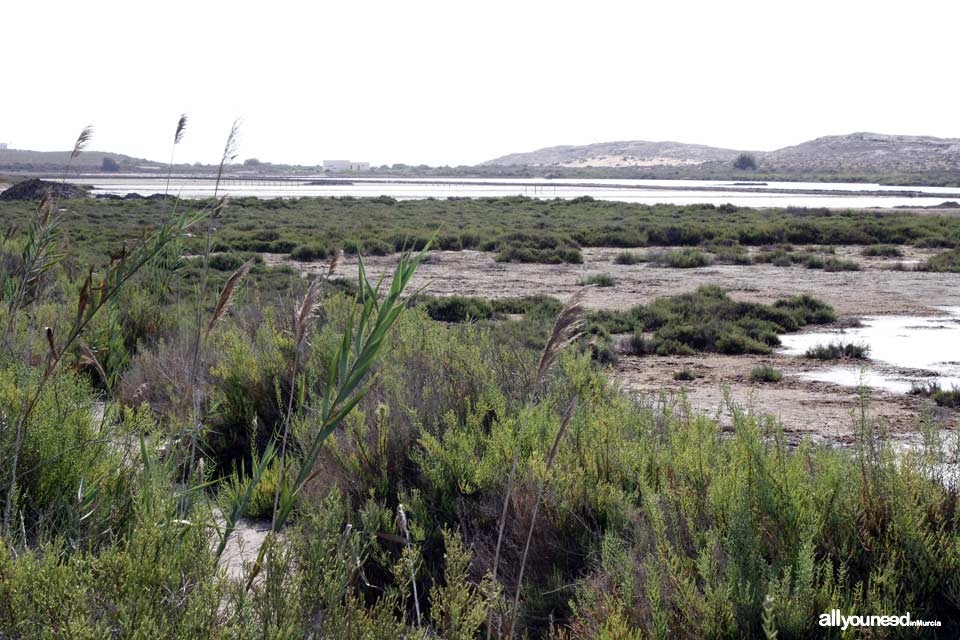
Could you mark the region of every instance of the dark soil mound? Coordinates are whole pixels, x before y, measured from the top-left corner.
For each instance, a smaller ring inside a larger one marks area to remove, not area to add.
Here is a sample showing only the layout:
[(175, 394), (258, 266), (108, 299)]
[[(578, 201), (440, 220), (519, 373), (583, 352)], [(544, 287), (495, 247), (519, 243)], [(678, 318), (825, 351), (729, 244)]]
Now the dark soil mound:
[(87, 197), (87, 188), (69, 183), (64, 184), (36, 179), (28, 179), (14, 185), (0, 193), (0, 201), (23, 201), (40, 200), (48, 190), (55, 196), (62, 199), (81, 198)]

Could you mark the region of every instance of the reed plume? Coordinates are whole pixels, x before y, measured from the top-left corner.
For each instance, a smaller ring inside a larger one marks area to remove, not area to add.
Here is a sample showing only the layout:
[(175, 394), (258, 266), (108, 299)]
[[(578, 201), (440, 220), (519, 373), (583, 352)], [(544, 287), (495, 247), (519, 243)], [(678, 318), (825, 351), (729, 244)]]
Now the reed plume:
[(218, 321), (226, 312), (232, 304), (235, 292), (237, 287), (241, 281), (248, 273), (254, 262), (253, 257), (238, 268), (228, 279), (221, 293), (214, 311), (207, 326), (207, 332), (209, 333)]
[(180, 116), (176, 126), (168, 169), (168, 175), (164, 194), (167, 195), (169, 191), (170, 182), (172, 177), (176, 147), (183, 139), (188, 121), (187, 115), (185, 113)]
[(540, 359), (535, 380), (535, 386), (539, 386), (543, 381), (547, 373), (563, 350), (582, 335), (583, 322), (582, 318), (584, 311), (582, 304), (583, 290), (580, 290), (571, 297), (567, 305), (558, 316), (554, 324), (549, 338)]
[(70, 156), (71, 161), (80, 155), (80, 154), (86, 147), (93, 135), (93, 126), (87, 125), (80, 133), (76, 141)]
[(329, 280), (334, 274), (336, 270), (339, 265), (342, 258), (342, 250), (338, 249), (331, 258), (329, 262), (326, 277)]
[(302, 357), (302, 348), (310, 323), (318, 311), (320, 292), (319, 279), (313, 279), (299, 304), (294, 308), (293, 317), (293, 327), (295, 348), (294, 361), (291, 369), (289, 394), (284, 421), (280, 450), (279, 462), (280, 466), (278, 479), (274, 497), (272, 529), (276, 529), (281, 489), (284, 482), (286, 455), (290, 426), (291, 424), (297, 377)]
[(188, 122), (188, 116), (184, 113), (179, 118), (175, 132), (173, 144), (176, 145), (181, 142)]

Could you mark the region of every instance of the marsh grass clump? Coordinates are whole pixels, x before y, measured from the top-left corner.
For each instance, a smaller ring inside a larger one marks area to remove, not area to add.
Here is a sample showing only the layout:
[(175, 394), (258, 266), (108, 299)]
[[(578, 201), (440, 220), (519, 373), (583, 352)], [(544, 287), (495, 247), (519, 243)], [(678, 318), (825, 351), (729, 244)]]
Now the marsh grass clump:
[(581, 286), (614, 287), (616, 283), (616, 279), (612, 275), (604, 273), (597, 274), (593, 274), (580, 280), (578, 284)]
[(922, 383), (918, 383), (914, 382), (908, 393), (914, 395), (930, 398), (938, 406), (955, 409), (960, 408), (960, 387), (955, 385), (948, 389), (944, 389), (938, 382)]
[(634, 265), (646, 262), (645, 257), (634, 251), (621, 251), (616, 254), (613, 261), (616, 265)]
[(675, 372), (672, 377), (674, 381), (693, 381), (703, 376), (692, 369), (686, 367)]
[(751, 370), (750, 377), (751, 381), (767, 383), (776, 383), (781, 381), (783, 376), (782, 372), (767, 364), (766, 364), (755, 367)]
[(746, 247), (738, 244), (730, 245), (710, 245), (705, 248), (711, 252), (714, 263), (721, 264), (748, 265), (753, 264), (753, 259), (750, 255)]
[(819, 344), (809, 348), (805, 353), (805, 357), (820, 360), (854, 359), (859, 360), (868, 359), (870, 351), (868, 345), (853, 343), (834, 342), (827, 344)]
[(854, 261), (836, 258), (827, 258), (823, 264), (823, 270), (829, 272), (853, 271), (857, 271), (861, 270), (860, 264)]
[(697, 268), (709, 266), (713, 263), (713, 258), (707, 253), (698, 249), (687, 247), (677, 249), (651, 252), (648, 256), (648, 260), (652, 265), (673, 268)]
[(871, 245), (864, 248), (861, 254), (866, 257), (875, 257), (898, 258), (903, 257), (903, 252), (899, 247), (892, 245)]

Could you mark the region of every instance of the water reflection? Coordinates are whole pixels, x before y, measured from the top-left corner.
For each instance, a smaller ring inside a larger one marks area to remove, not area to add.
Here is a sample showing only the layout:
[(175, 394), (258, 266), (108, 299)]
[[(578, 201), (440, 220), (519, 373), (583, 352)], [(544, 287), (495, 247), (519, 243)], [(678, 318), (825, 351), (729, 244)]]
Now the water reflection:
[(944, 388), (960, 385), (960, 307), (942, 307), (944, 315), (933, 317), (895, 316), (881, 316), (862, 318), (862, 327), (812, 333), (790, 334), (781, 337), (784, 354), (801, 356), (812, 346), (837, 342), (864, 344), (870, 347), (870, 362), (828, 367), (800, 374), (806, 379), (851, 386), (864, 385), (897, 393), (907, 393), (914, 384), (938, 383)]

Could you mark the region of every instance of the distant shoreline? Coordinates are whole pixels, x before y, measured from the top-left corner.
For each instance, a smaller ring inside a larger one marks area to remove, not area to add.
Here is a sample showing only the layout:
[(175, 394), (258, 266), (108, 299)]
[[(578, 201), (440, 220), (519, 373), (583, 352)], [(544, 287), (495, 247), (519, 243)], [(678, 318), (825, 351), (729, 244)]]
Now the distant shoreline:
[[(809, 188), (789, 188), (750, 186), (745, 183), (722, 185), (675, 185), (627, 184), (592, 181), (572, 182), (546, 179), (521, 181), (451, 178), (423, 178), (373, 177), (325, 178), (314, 176), (267, 176), (229, 175), (222, 179), (227, 183), (249, 183), (255, 185), (281, 184), (307, 186), (354, 186), (360, 184), (394, 185), (399, 184), (431, 184), (457, 186), (492, 186), (533, 188), (554, 187), (589, 189), (623, 189), (645, 191), (677, 191), (736, 193), (754, 193), (851, 197), (933, 197), (945, 200), (960, 200), (960, 189), (954, 192), (933, 193), (915, 189), (906, 186), (902, 189), (885, 189), (840, 190)], [(72, 180), (161, 180), (161, 176), (137, 174), (79, 174), (71, 177)], [(214, 181), (217, 176), (210, 174), (173, 176), (176, 181)], [(45, 176), (46, 180), (56, 176)], [(101, 190), (94, 186), (93, 191)]]

